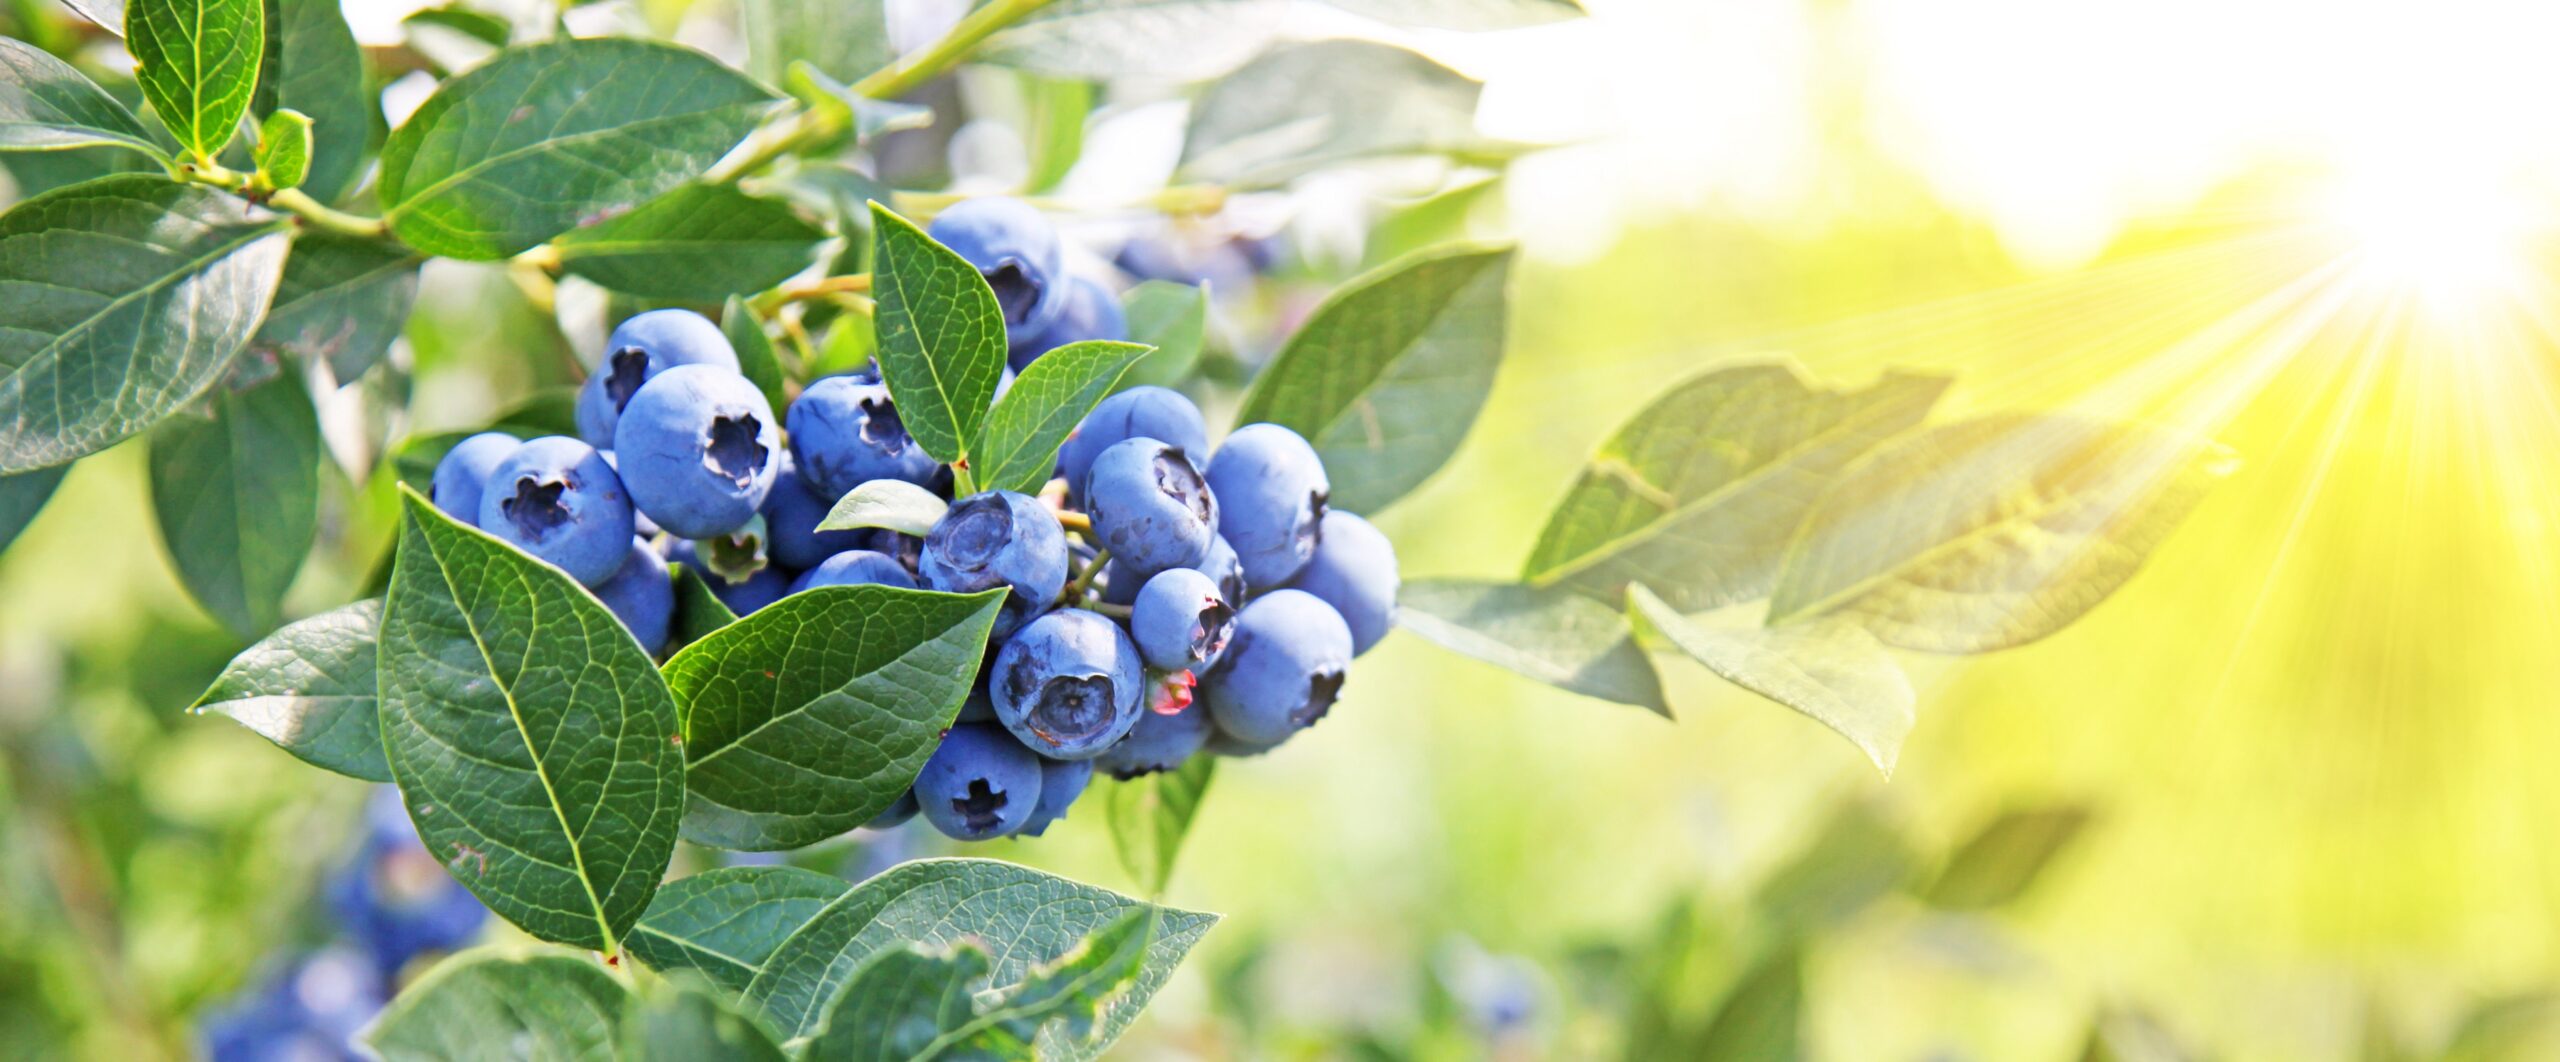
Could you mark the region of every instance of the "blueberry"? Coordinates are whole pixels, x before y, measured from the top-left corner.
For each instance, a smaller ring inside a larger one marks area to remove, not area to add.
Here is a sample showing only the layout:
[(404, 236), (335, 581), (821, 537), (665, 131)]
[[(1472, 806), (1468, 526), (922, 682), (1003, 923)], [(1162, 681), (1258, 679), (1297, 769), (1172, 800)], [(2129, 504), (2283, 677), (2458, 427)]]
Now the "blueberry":
[(893, 559), (880, 553), (864, 550), (849, 550), (837, 554), (802, 573), (792, 585), (791, 592), (796, 593), (817, 587), (834, 586), (882, 585), (913, 590), (916, 585), (912, 576)]
[(682, 564), (704, 580), (715, 596), (736, 615), (743, 617), (777, 601), (789, 592), (796, 573), (770, 564), (744, 579), (732, 582), (714, 573), (699, 560), (696, 544), (677, 538), (667, 549), (668, 562)]
[(1097, 768), (1122, 781), (1148, 774), (1175, 769), (1204, 747), (1213, 730), (1206, 706), (1195, 702), (1169, 714), (1151, 711), (1144, 714), (1128, 735), (1094, 761)]
[(887, 830), (903, 824), (918, 813), (920, 806), (912, 788), (902, 794), (892, 805), (864, 824), (866, 828), (877, 830)]
[[(1224, 600), (1234, 604), (1246, 600), (1248, 593), (1240, 564), (1233, 549), (1222, 536), (1213, 536), (1207, 556), (1193, 568), (1212, 578)], [(1102, 598), (1107, 604), (1133, 605), (1147, 579), (1115, 563), (1107, 564), (1101, 581), (1103, 588)]]
[(1350, 630), (1333, 608), (1305, 591), (1282, 589), (1256, 599), (1239, 613), (1227, 650), (1201, 680), (1201, 693), (1219, 730), (1250, 745), (1275, 745), (1324, 716), (1336, 699), (1353, 653)]
[(798, 471), (795, 462), (786, 451), (761, 510), (765, 520), (767, 555), (774, 563), (794, 569), (810, 569), (835, 554), (850, 550), (869, 548), (870, 529), (819, 531), (817, 526), (832, 509), (833, 499), (819, 499)]
[(610, 577), (622, 565), (635, 532), (633, 508), (622, 481), (594, 448), (578, 440), (557, 435), (530, 439), (496, 464), (483, 486), (478, 525), (486, 531), (563, 570), (590, 588)]
[(740, 368), (734, 350), (719, 327), (701, 315), (685, 309), (647, 311), (626, 320), (609, 336), (601, 363), (580, 389), (575, 411), (579, 436), (600, 449), (614, 448), (618, 417), (641, 386), (665, 369), (680, 365), (710, 365), (736, 372)]
[(1262, 755), (1279, 746), (1279, 742), (1261, 743), (1243, 741), (1213, 727), (1209, 736), (1202, 746), (1203, 751), (1215, 756), (1226, 757), (1250, 757)]
[(644, 539), (634, 537), (629, 554), (615, 574), (594, 588), (595, 595), (626, 627), (649, 655), (656, 656), (666, 647), (674, 606), (674, 594), (666, 562)]
[(1394, 549), (1387, 537), (1364, 519), (1347, 511), (1331, 510), (1322, 517), (1319, 543), (1313, 557), (1290, 584), (1327, 602), (1342, 616), (1354, 637), (1354, 656), (1365, 653), (1383, 637), (1393, 623), (1399, 579)]
[(515, 436), (500, 432), (483, 432), (461, 440), (440, 459), (434, 470), (429, 497), (444, 514), (462, 522), (477, 525), (483, 488), (495, 466), (523, 443)]
[(345, 947), (333, 947), (295, 958), (257, 988), (255, 995), (210, 1017), (205, 1024), (205, 1053), (212, 1062), (294, 1062), (298, 1060), (355, 1058), (349, 1046), (385, 1003), (389, 979), (368, 966), (365, 957)]
[(1079, 272), (1067, 280), (1058, 317), (1040, 332), (1010, 336), (1008, 366), (1019, 373), (1046, 351), (1072, 343), (1091, 340), (1127, 341), (1128, 325), (1118, 296), (1098, 278)]
[(1094, 407), (1060, 448), (1059, 469), (1073, 495), (1080, 491), (1096, 457), (1107, 448), (1133, 437), (1154, 438), (1195, 455), (1208, 453), (1206, 430), (1199, 408), (1180, 393), (1162, 387), (1142, 386), (1115, 394)]
[(1066, 761), (1043, 759), (1041, 763), (1041, 788), (1039, 800), (1030, 819), (1016, 832), (1023, 836), (1042, 836), (1050, 825), (1064, 817), (1071, 806), (1086, 790), (1095, 771), (1092, 761)]
[(768, 401), (754, 385), (735, 372), (701, 364), (668, 368), (643, 385), (626, 406), (616, 428), (615, 447), (635, 504), (668, 532), (682, 538), (699, 539), (728, 534), (751, 520), (769, 493), (779, 461), (780, 437)]
[[(645, 513), (640, 512), (634, 507), (635, 534), (644, 539), (655, 539), (664, 531), (655, 522), (649, 519)], [(614, 452), (609, 449), (599, 450), (609, 467), (613, 467), (618, 478), (620, 474), (620, 466)]]
[(1053, 512), (1034, 498), (1014, 492), (987, 491), (959, 500), (929, 529), (919, 561), (919, 571), (928, 589), (965, 594), (1007, 585), (1012, 589), (995, 624), (992, 637), (1002, 638), (1051, 606), (1065, 586), (1068, 554), (1064, 533)]
[(853, 532), (861, 536), (854, 548), (866, 549), (892, 557), (911, 572), (918, 570), (923, 542), (921, 537), (885, 528), (871, 528)]
[(1144, 709), (1144, 673), (1135, 647), (1121, 627), (1096, 612), (1071, 608), (1054, 611), (1029, 622), (1004, 643), (990, 672), (990, 695), (999, 720), (1025, 744), (1045, 756), (1058, 759), (1086, 759), (1098, 755), (1130, 730)]
[(342, 933), (372, 956), (375, 968), (385, 975), (394, 974), (422, 954), (454, 951), (476, 941), (489, 913), (472, 894), (449, 875), (440, 861), (421, 844), (396, 788), (385, 786), (376, 788), (367, 805), (365, 834), (352, 861), (334, 871), (324, 885), (325, 900)]
[(1039, 211), (1017, 198), (981, 197), (957, 202), (932, 218), (927, 234), (975, 266), (993, 290), (1010, 335), (1037, 333), (1057, 319), (1064, 302), (1063, 248), (1055, 227)]
[(1219, 522), (1218, 507), (1206, 482), (1184, 450), (1150, 438), (1128, 439), (1104, 451), (1096, 459), (1082, 491), (1096, 541), (1126, 570), (1143, 577), (1173, 568), (1193, 566), (1206, 559)]
[(1174, 567), (1150, 578), (1137, 596), (1128, 624), (1144, 663), (1159, 670), (1176, 671), (1202, 667), (1216, 659), (1229, 640), (1236, 610), (1212, 579), (1195, 569)]
[(1297, 432), (1275, 424), (1252, 424), (1233, 431), (1210, 461), (1205, 476), (1219, 503), (1219, 531), (1236, 551), (1249, 587), (1258, 590), (1285, 584), (1314, 554), (1330, 487), (1319, 456)]
[(893, 479), (930, 486), (942, 468), (906, 431), (887, 388), (873, 372), (827, 377), (812, 383), (789, 407), (787, 425), (797, 466), (813, 494), (830, 505), (868, 480)]
[(1000, 727), (964, 723), (951, 728), (917, 777), (912, 790), (926, 819), (939, 831), (957, 840), (979, 840), (1013, 833), (1031, 818), (1038, 804), (1042, 775), (1039, 758)]

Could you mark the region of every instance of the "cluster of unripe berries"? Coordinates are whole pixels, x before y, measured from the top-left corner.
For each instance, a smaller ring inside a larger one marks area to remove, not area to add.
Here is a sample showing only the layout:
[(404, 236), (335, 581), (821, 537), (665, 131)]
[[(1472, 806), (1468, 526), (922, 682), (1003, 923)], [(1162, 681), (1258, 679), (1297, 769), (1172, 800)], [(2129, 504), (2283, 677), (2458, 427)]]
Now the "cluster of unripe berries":
[[(906, 433), (888, 389), (870, 370), (813, 381), (777, 421), (717, 326), (685, 310), (638, 314), (617, 328), (577, 403), (581, 439), (473, 435), (436, 468), (433, 499), (440, 508), (560, 568), (590, 588), (654, 655), (664, 650), (674, 605), (668, 561), (698, 561), (696, 540), (720, 540), (762, 523), (766, 566), (734, 582), (692, 564), (740, 616), (813, 586), (875, 584), (953, 592), (1007, 591), (973, 693), (905, 799), (873, 825), (886, 827), (919, 812), (945, 835), (971, 840), (1042, 832), (1082, 794), (1096, 769), (1124, 778), (1176, 768), (1195, 754), (1260, 754), (1322, 718), (1337, 697), (1352, 658), (1378, 642), (1392, 622), (1398, 579), (1392, 546), (1360, 516), (1327, 509), (1328, 477), (1318, 454), (1298, 433), (1274, 424), (1243, 425), (1212, 451), (1199, 408), (1174, 390), (1139, 386), (1106, 399), (1085, 418), (1057, 456), (1063, 493), (988, 491), (956, 499), (922, 539), (887, 530), (817, 531), (836, 499), (871, 480), (900, 480), (950, 495), (953, 476)], [(1016, 368), (1068, 341), (1124, 338), (1115, 299), (1104, 284), (1064, 273), (1057, 234), (1037, 212), (1013, 200), (964, 201), (935, 219), (929, 233), (980, 268), (1005, 316)]]

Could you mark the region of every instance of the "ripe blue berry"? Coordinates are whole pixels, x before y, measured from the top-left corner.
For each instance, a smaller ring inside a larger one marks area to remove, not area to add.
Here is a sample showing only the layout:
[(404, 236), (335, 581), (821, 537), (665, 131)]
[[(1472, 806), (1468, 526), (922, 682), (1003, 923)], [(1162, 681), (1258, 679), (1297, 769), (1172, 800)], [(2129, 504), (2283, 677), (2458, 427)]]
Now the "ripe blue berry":
[(602, 362), (581, 387), (574, 413), (581, 438), (600, 449), (613, 449), (618, 417), (640, 387), (665, 369), (680, 365), (712, 365), (736, 373), (740, 367), (733, 348), (715, 323), (689, 310), (673, 309), (644, 312), (625, 320), (608, 338)]
[(1097, 769), (1123, 781), (1148, 774), (1173, 770), (1203, 748), (1213, 731), (1207, 707), (1195, 702), (1169, 714), (1150, 711), (1144, 714), (1126, 737), (1094, 761)]
[(1297, 432), (1275, 424), (1252, 424), (1233, 431), (1210, 461), (1205, 476), (1219, 503), (1219, 531), (1235, 549), (1249, 586), (1257, 590), (1284, 585), (1314, 554), (1330, 485), (1318, 454)]
[(1064, 301), (1063, 249), (1055, 226), (1036, 209), (1016, 198), (978, 197), (956, 203), (936, 215), (928, 227), (928, 235), (974, 265), (993, 290), (1010, 335), (1031, 334), (1049, 326), (1058, 316)]
[(1011, 591), (995, 624), (992, 637), (1002, 638), (1054, 604), (1066, 581), (1068, 552), (1064, 533), (1054, 514), (1038, 500), (1015, 492), (987, 491), (957, 501), (927, 533), (918, 569), (927, 588), (946, 592), (967, 594), (1006, 585)]
[(1303, 591), (1283, 589), (1260, 596), (1240, 612), (1228, 648), (1201, 681), (1201, 692), (1220, 731), (1249, 745), (1275, 745), (1324, 716), (1337, 698), (1353, 653), (1350, 630), (1331, 606)]
[(1090, 761), (1066, 761), (1043, 759), (1041, 763), (1041, 794), (1032, 816), (1017, 832), (1023, 836), (1042, 836), (1051, 824), (1065, 817), (1072, 804), (1086, 791), (1094, 772), (1094, 764)]
[(1214, 581), (1195, 569), (1173, 568), (1149, 578), (1136, 599), (1130, 619), (1131, 634), (1146, 665), (1165, 672), (1201, 668), (1215, 660), (1231, 636), (1236, 610)]
[(590, 588), (611, 577), (624, 561), (635, 531), (632, 504), (620, 479), (596, 450), (580, 440), (548, 435), (525, 442), (497, 464), (483, 485), (478, 524), (482, 529), (559, 568)]
[(1042, 777), (1039, 758), (1000, 727), (964, 723), (951, 728), (915, 780), (913, 790), (923, 815), (939, 832), (958, 840), (978, 840), (1010, 834), (1029, 821), (1038, 804)]
[(1086, 759), (1097, 755), (1127, 734), (1143, 712), (1144, 673), (1135, 647), (1119, 626), (1100, 614), (1081, 609), (1061, 609), (1035, 618), (1008, 639), (995, 659), (988, 687), (999, 720), (1027, 747), (1055, 759)]
[(1009, 336), (1008, 367), (1018, 373), (1049, 350), (1072, 343), (1091, 340), (1127, 341), (1128, 335), (1127, 319), (1118, 297), (1101, 279), (1079, 272), (1068, 279), (1057, 318), (1039, 332)]
[(489, 915), (485, 907), (451, 876), (436, 873), (440, 863), (423, 846), (395, 787), (377, 787), (366, 803), (363, 839), (353, 860), (332, 874), (324, 889), (329, 910), (346, 935), (364, 948), (384, 975), (395, 973), (420, 954), (456, 950), (476, 940)]
[(1209, 453), (1203, 417), (1195, 404), (1181, 394), (1163, 387), (1143, 386), (1121, 392), (1104, 400), (1082, 421), (1059, 450), (1059, 473), (1065, 478), (1071, 495), (1079, 496), (1094, 460), (1103, 450), (1134, 437), (1154, 438), (1194, 455)]
[(1387, 538), (1361, 516), (1334, 509), (1323, 516), (1319, 544), (1313, 557), (1289, 585), (1321, 598), (1341, 615), (1354, 637), (1354, 656), (1365, 653), (1383, 637), (1394, 622), (1396, 598), (1400, 583), (1394, 548)]
[(828, 377), (812, 383), (790, 406), (787, 423), (797, 467), (813, 493), (830, 505), (863, 483), (875, 479), (893, 479), (931, 486), (941, 468), (905, 430), (889, 392), (874, 373), (868, 372)]
[(596, 596), (622, 622), (649, 655), (656, 656), (665, 649), (674, 608), (674, 594), (666, 561), (643, 539), (635, 537), (625, 561), (611, 577), (593, 588)]
[(434, 470), (430, 488), (430, 500), (447, 515), (464, 523), (477, 524), (483, 488), (495, 466), (523, 443), (515, 436), (500, 432), (483, 432), (461, 440), (440, 459)]
[(1218, 526), (1218, 507), (1205, 480), (1184, 451), (1153, 438), (1129, 438), (1096, 457), (1082, 493), (1097, 541), (1123, 569), (1145, 577), (1165, 570), (1196, 565), (1206, 559)]
[(780, 438), (770, 406), (761, 392), (740, 374), (696, 364), (668, 369), (644, 385), (624, 410), (616, 431), (616, 452), (634, 503), (669, 533), (691, 540), (726, 535), (751, 521), (772, 487), (780, 455)]
[(802, 573), (792, 585), (791, 592), (796, 593), (817, 587), (834, 586), (882, 585), (913, 590), (916, 586), (913, 576), (893, 559), (880, 553), (864, 550), (848, 550), (837, 554)]
[(887, 830), (903, 824), (917, 814), (921, 808), (912, 788), (900, 796), (895, 803), (864, 824), (866, 828), (877, 830)]
[(765, 520), (767, 556), (776, 564), (793, 569), (806, 569), (818, 565), (828, 557), (847, 550), (868, 548), (872, 538), (867, 529), (819, 532), (816, 528), (832, 508), (833, 500), (817, 498), (797, 469), (795, 461), (785, 452), (771, 488), (760, 511)]

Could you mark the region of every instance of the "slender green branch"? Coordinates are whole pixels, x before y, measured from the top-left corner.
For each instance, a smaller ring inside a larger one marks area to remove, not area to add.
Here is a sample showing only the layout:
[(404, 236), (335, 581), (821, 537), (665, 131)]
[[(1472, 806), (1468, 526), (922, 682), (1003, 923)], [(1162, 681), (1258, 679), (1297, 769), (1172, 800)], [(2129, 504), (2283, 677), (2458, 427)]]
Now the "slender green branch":
[(841, 294), (868, 294), (872, 286), (872, 277), (868, 273), (839, 275), (774, 289), (757, 296), (749, 306), (760, 317), (770, 318), (787, 303), (818, 300)]
[(390, 232), (389, 221), (384, 218), (358, 215), (337, 210), (315, 200), (297, 188), (278, 191), (269, 198), (268, 204), (293, 214), (311, 227), (341, 235), (365, 238), (389, 238)]
[(1061, 601), (1069, 605), (1081, 604), (1100, 573), (1111, 558), (1110, 550), (1099, 548), (1091, 561), (1083, 567), (1076, 577), (1063, 591)]

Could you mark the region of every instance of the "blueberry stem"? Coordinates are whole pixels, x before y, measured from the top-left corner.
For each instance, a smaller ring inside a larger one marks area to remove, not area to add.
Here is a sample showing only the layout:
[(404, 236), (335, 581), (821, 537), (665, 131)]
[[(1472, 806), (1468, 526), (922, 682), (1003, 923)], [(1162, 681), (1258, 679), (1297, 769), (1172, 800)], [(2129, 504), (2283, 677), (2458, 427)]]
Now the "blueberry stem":
[(1088, 602), (1074, 606), (1112, 618), (1125, 620), (1131, 617), (1134, 609), (1130, 606), (1116, 605), (1104, 602)]
[(1062, 510), (1055, 514), (1064, 530), (1081, 533), (1090, 532), (1091, 528), (1090, 518), (1085, 513)]
[(850, 294), (867, 295), (872, 289), (872, 277), (868, 272), (827, 277), (800, 284), (777, 288), (756, 297), (750, 306), (758, 316), (770, 318), (786, 303), (822, 299), (837, 295)]
[(1090, 562), (1083, 567), (1062, 594), (1062, 601), (1070, 605), (1081, 603), (1089, 592), (1095, 579), (1111, 557), (1110, 550), (1098, 549)]

